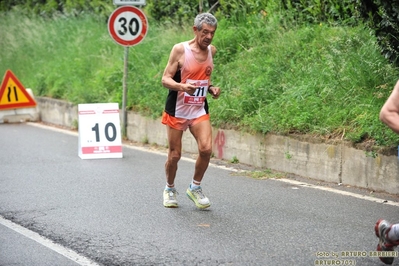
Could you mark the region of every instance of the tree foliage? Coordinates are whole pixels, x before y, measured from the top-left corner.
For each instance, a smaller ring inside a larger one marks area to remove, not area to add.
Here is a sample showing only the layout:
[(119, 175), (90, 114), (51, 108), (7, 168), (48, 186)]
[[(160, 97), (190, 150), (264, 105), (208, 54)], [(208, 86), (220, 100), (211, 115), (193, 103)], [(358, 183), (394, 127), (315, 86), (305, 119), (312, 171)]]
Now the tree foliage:
[(209, 11), (213, 5), (217, 4), (218, 0), (173, 0), (169, 1), (155, 0), (147, 1), (147, 4), (145, 8), (151, 17), (157, 21), (168, 22), (181, 25), (185, 22), (190, 21), (199, 13)]
[[(247, 19), (247, 15), (257, 14), (267, 15), (268, 12), (285, 12), (284, 19), (295, 25), (306, 23), (314, 24), (327, 23), (334, 25), (347, 25), (356, 26), (361, 20), (366, 22), (375, 32), (382, 52), (393, 64), (399, 65), (399, 24), (399, 2), (390, 0), (173, 0), (169, 1), (153, 0), (147, 0), (145, 10), (152, 20), (162, 23), (171, 23), (180, 25), (187, 21), (191, 22), (197, 13), (209, 11), (216, 14), (219, 19), (223, 18), (232, 21), (241, 21)], [(107, 17), (115, 8), (110, 0), (1, 0), (0, 5), (0, 11), (7, 11), (17, 8), (20, 13), (31, 14), (39, 14), (43, 16), (50, 16), (57, 13), (78, 15), (83, 12), (92, 12)]]
[(18, 9), (18, 12), (27, 15), (31, 15), (33, 14), (50, 17), (55, 14), (67, 14), (78, 15), (81, 13), (94, 13), (98, 14), (102, 16), (107, 16), (111, 13), (114, 8), (112, 1), (96, 0), (26, 0), (4, 0), (0, 2), (0, 11), (9, 11), (14, 9)]
[(382, 52), (385, 56), (387, 58), (396, 65), (399, 66), (399, 38), (398, 40), (399, 32), (399, 1), (383, 0), (358, 0), (359, 4), (360, 15), (375, 31), (376, 36), (382, 50)]
[(335, 24), (337, 23), (342, 24), (356, 24), (356, 4), (354, 0), (287, 0), (283, 0), (282, 2), (284, 10), (289, 10), (294, 16), (295, 20), (299, 21), (301, 23), (318, 23), (327, 22)]

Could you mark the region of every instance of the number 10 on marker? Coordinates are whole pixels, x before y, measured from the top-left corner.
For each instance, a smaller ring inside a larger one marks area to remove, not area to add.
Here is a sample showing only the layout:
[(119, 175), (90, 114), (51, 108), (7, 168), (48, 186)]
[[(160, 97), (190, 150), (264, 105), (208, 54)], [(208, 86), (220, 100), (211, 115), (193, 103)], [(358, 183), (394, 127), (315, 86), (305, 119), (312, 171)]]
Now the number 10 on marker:
[[(104, 134), (105, 132), (105, 137), (109, 142), (113, 142), (116, 138), (117, 137), (117, 133), (116, 126), (112, 123), (110, 122), (106, 124), (105, 127)], [(91, 130), (95, 132), (96, 142), (100, 142), (100, 138), (99, 125), (97, 122)], [(109, 129), (111, 129), (111, 133), (110, 134)]]
[(78, 104), (79, 130), (79, 157), (83, 159), (112, 158), (122, 158), (121, 132), (120, 127), (120, 121), (118, 103), (106, 103), (104, 104)]

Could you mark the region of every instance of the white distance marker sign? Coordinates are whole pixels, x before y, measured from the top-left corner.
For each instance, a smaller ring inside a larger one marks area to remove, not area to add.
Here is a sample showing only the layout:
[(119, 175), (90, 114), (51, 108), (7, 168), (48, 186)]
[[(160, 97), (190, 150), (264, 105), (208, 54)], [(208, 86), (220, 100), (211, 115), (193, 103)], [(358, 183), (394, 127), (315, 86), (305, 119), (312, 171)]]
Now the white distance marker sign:
[(78, 104), (78, 111), (79, 135), (79, 157), (82, 159), (123, 158), (122, 149), (121, 134), (119, 110), (118, 103), (99, 103), (97, 104)]

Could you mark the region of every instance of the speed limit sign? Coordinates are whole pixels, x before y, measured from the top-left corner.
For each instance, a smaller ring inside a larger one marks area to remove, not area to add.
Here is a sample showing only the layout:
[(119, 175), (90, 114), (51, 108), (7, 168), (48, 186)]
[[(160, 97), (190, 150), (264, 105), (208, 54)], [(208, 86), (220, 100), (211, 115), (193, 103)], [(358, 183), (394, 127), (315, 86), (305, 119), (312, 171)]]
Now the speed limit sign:
[(147, 33), (148, 27), (148, 22), (146, 17), (144, 13), (138, 8), (131, 6), (121, 6), (115, 10), (111, 15), (108, 22), (108, 29), (109, 33), (114, 40), (119, 44), (123, 46), (133, 46), (139, 44), (143, 40)]

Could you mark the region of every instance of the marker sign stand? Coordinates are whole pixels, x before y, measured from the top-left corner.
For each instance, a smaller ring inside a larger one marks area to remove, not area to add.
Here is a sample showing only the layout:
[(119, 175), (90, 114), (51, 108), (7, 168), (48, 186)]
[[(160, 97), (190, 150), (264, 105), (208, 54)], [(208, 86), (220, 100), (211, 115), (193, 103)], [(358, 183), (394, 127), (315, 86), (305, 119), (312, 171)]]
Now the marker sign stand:
[(82, 159), (93, 159), (116, 158), (122, 158), (122, 148), (120, 123), (119, 108), (117, 103), (100, 103), (98, 104), (78, 104), (78, 111), (79, 133), (79, 157)]

